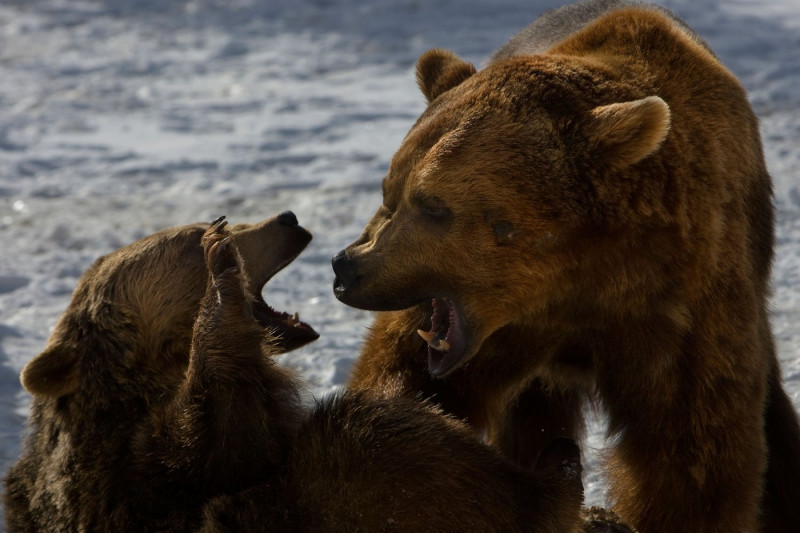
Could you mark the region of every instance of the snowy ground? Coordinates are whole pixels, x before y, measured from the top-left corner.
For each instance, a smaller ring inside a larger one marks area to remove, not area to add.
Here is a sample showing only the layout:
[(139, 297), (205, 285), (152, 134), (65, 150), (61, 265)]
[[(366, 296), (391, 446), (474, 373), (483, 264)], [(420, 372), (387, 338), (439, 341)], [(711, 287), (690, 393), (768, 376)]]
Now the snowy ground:
[[(41, 350), (80, 273), (98, 256), (163, 227), (227, 215), (231, 221), (257, 221), (289, 208), (316, 235), (307, 252), (268, 286), (267, 299), (277, 307), (297, 311), (321, 333), (320, 341), (284, 359), (308, 378), (312, 392), (320, 396), (344, 384), (371, 315), (339, 304), (332, 295), (330, 257), (355, 238), (380, 201), (379, 185), (392, 154), (424, 105), (414, 83), (413, 66), (417, 56), (429, 47), (445, 47), (480, 65), (496, 47), (545, 9), (561, 4), (554, 0), (386, 0), (363, 2), (356, 0), (105, 0), (4, 0), (0, 6), (0, 343), (0, 469), (4, 472), (17, 455), (29, 398), (16, 378), (21, 367)], [(800, 5), (794, 0), (677, 0), (665, 2), (697, 30), (744, 83), (761, 121), (766, 154), (775, 182), (779, 213), (772, 316), (787, 388), (800, 408), (800, 95)], [(587, 457), (587, 498), (595, 504), (604, 501), (594, 456)], [(593, 424), (589, 445), (602, 446), (601, 424)]]

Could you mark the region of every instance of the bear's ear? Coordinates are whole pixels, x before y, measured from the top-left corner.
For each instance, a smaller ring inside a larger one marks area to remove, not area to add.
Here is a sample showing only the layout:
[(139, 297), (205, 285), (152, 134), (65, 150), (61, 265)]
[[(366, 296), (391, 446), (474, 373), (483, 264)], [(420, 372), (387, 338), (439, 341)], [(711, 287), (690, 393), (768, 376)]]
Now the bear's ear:
[(436, 99), (439, 95), (458, 85), (475, 73), (476, 69), (472, 64), (464, 61), (450, 51), (439, 49), (431, 49), (424, 53), (417, 62), (416, 72), (417, 84), (429, 103)]
[(51, 340), (46, 349), (27, 364), (26, 364), (21, 373), (20, 379), (23, 386), (31, 394), (57, 398), (75, 392), (79, 384), (79, 358), (77, 352), (67, 343)]
[(600, 159), (613, 169), (621, 170), (640, 161), (658, 149), (666, 138), (670, 127), (670, 108), (659, 96), (651, 96), (638, 100), (606, 105), (594, 108), (584, 128), (592, 151)]

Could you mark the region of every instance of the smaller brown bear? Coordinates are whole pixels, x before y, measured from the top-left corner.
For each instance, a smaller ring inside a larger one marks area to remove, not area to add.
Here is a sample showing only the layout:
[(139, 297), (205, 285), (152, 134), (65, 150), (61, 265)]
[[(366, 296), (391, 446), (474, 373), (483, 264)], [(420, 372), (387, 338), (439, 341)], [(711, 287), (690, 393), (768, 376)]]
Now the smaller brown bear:
[(246, 266), (235, 277), (251, 318), (238, 324), (231, 320), (225, 358), (210, 353), (208, 324), (214, 311), (205, 304), (195, 325), (204, 295), (216, 289), (210, 279), (201, 239), (208, 245), (221, 225), (196, 224), (163, 230), (97, 260), (82, 277), (45, 350), (24, 367), (21, 378), (24, 387), (33, 394), (29, 435), (22, 456), (7, 475), (5, 501), (8, 531), (116, 531), (185, 530), (198, 526), (201, 506), (209, 497), (267, 479), (277, 469), (302, 412), (293, 376), (266, 361), (236, 358), (238, 344), (255, 338), (259, 343), (269, 331), (272, 354), (295, 348), (318, 338), (314, 329), (290, 316), (270, 309), (261, 296), (262, 285), (303, 250), (312, 238), (289, 211), (257, 225), (239, 224), (230, 228), (227, 244), (232, 253), (234, 243)]
[(272, 311), (259, 294), (266, 281), (301, 252), (311, 238), (289, 212), (257, 225), (196, 224), (162, 231), (98, 260), (83, 277), (44, 352), (24, 367), (22, 381), (33, 396), (30, 436), (25, 451), (6, 478), (6, 516), (9, 531), (257, 531), (275, 528), (284, 531), (511, 531), (564, 532), (582, 530), (579, 450), (569, 439), (556, 440), (541, 453), (533, 472), (518, 468), (478, 441), (465, 425), (414, 399), (374, 400), (350, 393), (322, 402), (309, 413), (301, 405), (296, 378), (272, 361), (272, 356), (316, 339), (313, 329), (289, 315)]

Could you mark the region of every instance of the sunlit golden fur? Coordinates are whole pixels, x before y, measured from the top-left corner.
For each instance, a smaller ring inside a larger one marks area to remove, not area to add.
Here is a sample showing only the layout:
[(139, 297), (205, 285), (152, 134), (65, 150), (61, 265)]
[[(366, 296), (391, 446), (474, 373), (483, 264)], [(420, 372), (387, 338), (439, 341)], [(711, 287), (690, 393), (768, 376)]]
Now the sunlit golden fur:
[[(470, 423), (487, 440), (521, 464), (528, 466), (545, 443), (557, 435), (581, 435), (583, 398), (595, 394), (608, 416), (612, 447), (607, 464), (613, 507), (642, 531), (792, 531), (800, 521), (800, 441), (797, 418), (783, 389), (768, 322), (767, 302), (774, 233), (771, 182), (764, 163), (757, 122), (741, 85), (692, 30), (659, 8), (628, 2), (596, 0), (548, 15), (506, 46), (479, 72), (449, 52), (433, 50), (420, 57), (416, 74), (429, 105), (398, 148), (383, 184), (384, 201), (359, 238), (335, 259), (339, 298), (350, 305), (378, 311), (349, 386), (383, 397), (424, 394)], [(431, 298), (445, 297), (457, 302), (468, 330), (464, 357), (437, 378), (430, 375), (427, 348), (415, 331), (431, 327)], [(547, 34), (549, 45), (536, 52), (538, 36)]]

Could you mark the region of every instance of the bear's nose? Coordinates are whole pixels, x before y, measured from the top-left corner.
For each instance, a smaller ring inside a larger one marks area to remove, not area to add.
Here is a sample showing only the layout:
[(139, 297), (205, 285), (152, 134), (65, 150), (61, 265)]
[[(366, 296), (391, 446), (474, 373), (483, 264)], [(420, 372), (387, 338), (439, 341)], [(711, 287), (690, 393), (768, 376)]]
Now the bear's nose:
[(279, 214), (277, 217), (278, 222), (281, 224), (294, 227), (299, 225), (298, 219), (292, 211), (288, 210)]
[(345, 250), (342, 250), (332, 258), (332, 265), (336, 278), (334, 281), (334, 293), (337, 295), (342, 294), (354, 284), (358, 278), (353, 261), (347, 255)]

